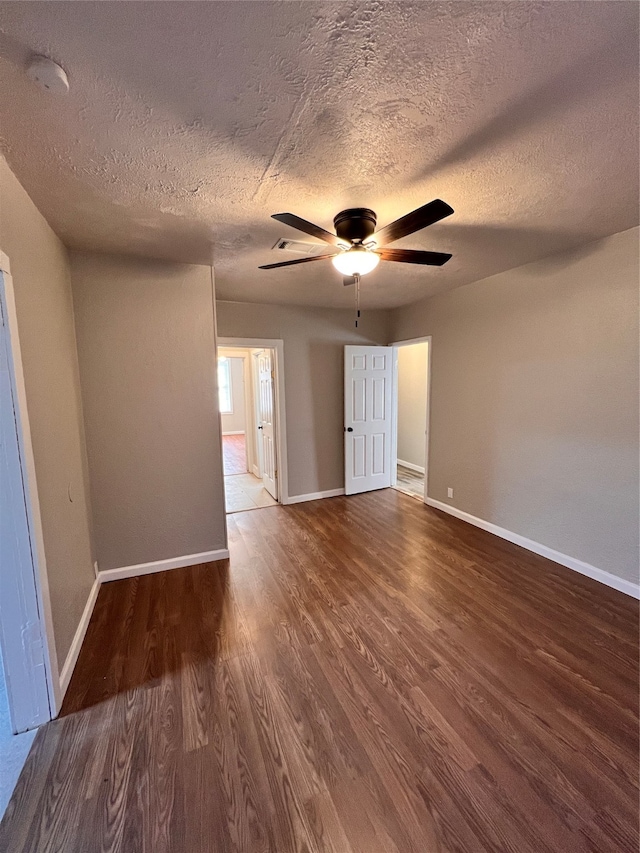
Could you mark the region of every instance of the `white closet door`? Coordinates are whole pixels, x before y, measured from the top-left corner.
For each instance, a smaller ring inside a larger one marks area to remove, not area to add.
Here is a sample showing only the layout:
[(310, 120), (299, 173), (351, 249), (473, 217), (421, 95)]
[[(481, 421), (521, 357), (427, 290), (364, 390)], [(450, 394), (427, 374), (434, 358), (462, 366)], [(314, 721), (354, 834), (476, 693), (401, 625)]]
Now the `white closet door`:
[(345, 491), (347, 495), (388, 487), (391, 485), (391, 453), (392, 421), (391, 412), (393, 347), (345, 346)]
[(258, 432), (261, 449), (262, 473), (262, 480), (265, 488), (277, 501), (277, 470), (274, 415), (274, 373), (272, 361), (272, 354), (270, 350), (264, 350), (257, 355), (258, 373)]

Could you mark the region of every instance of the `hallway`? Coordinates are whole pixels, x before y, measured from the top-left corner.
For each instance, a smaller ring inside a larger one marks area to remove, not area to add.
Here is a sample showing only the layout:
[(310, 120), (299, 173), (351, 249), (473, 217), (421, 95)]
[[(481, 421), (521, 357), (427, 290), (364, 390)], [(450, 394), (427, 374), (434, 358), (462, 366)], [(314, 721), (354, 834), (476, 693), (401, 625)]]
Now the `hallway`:
[(225, 505), (227, 513), (238, 512), (277, 505), (277, 501), (271, 496), (264, 486), (262, 480), (247, 471), (246, 450), (246, 441), (245, 434), (239, 435), (223, 435), (223, 458), (225, 493)]

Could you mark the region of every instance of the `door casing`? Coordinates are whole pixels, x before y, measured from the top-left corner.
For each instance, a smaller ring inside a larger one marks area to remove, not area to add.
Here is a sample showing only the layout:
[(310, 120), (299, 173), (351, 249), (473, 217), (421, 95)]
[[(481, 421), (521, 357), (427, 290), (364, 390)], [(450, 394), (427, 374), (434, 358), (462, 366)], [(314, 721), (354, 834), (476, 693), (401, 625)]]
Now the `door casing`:
[(276, 454), (278, 462), (278, 502), (285, 505), (289, 503), (287, 452), (284, 365), (284, 343), (282, 339), (277, 339), (218, 337), (217, 342), (217, 348), (238, 347), (245, 349), (271, 349), (274, 355), (276, 423), (275, 428), (275, 434)]
[[(264, 487), (271, 496), (277, 499), (279, 494), (278, 483), (278, 466), (279, 462), (275, 437), (277, 426), (276, 396), (274, 362), (275, 356), (272, 347), (253, 351), (253, 356), (255, 387), (255, 415), (259, 462), (262, 482)], [(263, 395), (263, 380), (266, 376), (270, 391), (269, 397), (270, 413), (268, 419), (264, 418)], [(273, 470), (273, 476), (270, 476), (269, 470)], [(265, 360), (269, 369), (264, 368)]]
[(254, 401), (254, 395), (252, 381), (251, 354), (249, 350), (238, 347), (234, 347), (227, 350), (223, 346), (218, 346), (218, 357), (223, 356), (241, 359), (243, 367), (243, 386), (245, 417), (245, 430), (246, 450), (247, 472), (254, 472), (256, 466), (255, 439), (255, 432), (252, 409)]
[[(19, 466), (10, 466), (8, 456), (0, 461), (0, 471), (4, 487), (11, 490), (7, 503), (7, 513), (15, 514), (15, 523), (9, 520), (17, 538), (12, 543), (2, 542), (3, 570), (13, 572), (0, 597), (0, 624), (5, 629), (2, 634), (4, 663), (11, 721), (15, 733), (40, 726), (58, 714), (62, 699), (58, 661), (56, 653), (36, 476), (27, 405), (14, 295), (9, 260), (0, 250), (0, 306), (2, 315), (1, 344), (7, 355), (11, 403), (1, 415), (14, 420)], [(21, 559), (14, 559), (17, 553), (22, 555)]]
[(430, 418), (431, 383), (432, 369), (432, 335), (399, 341), (390, 344), (394, 349), (392, 393), (392, 443), (391, 447), (392, 455), (392, 485), (397, 485), (397, 454), (398, 432), (398, 366), (397, 351), (400, 347), (427, 342), (427, 401), (425, 441), (425, 447), (424, 502), (427, 503), (428, 489)]

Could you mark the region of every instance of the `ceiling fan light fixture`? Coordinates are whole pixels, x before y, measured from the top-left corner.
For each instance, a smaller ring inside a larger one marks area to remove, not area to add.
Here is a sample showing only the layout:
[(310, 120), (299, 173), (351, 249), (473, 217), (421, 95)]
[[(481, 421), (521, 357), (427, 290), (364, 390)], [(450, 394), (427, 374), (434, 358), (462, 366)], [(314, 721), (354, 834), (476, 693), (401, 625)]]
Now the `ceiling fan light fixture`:
[(368, 274), (376, 268), (380, 260), (380, 256), (360, 245), (355, 245), (348, 250), (332, 258), (332, 262), (335, 268), (344, 276), (360, 276)]

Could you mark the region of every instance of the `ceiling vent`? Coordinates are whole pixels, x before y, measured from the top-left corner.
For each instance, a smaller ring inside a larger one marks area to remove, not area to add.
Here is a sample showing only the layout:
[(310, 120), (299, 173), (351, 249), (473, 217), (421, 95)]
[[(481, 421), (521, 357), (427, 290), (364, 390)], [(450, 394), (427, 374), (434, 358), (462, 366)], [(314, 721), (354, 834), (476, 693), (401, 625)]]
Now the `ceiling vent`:
[(275, 250), (280, 250), (296, 254), (311, 256), (315, 256), (323, 253), (327, 248), (321, 244), (310, 243), (282, 238), (281, 237), (272, 248)]

